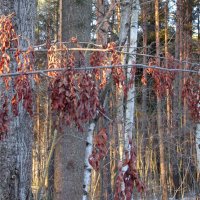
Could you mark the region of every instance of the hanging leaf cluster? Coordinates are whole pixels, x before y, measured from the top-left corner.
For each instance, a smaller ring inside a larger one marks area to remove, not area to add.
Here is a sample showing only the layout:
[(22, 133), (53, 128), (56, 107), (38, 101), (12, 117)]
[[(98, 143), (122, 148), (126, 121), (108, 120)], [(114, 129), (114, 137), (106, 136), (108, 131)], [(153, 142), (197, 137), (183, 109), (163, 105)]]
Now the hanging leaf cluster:
[(126, 151), (125, 154), (125, 158), (123, 162), (119, 162), (118, 167), (118, 174), (116, 180), (116, 188), (114, 198), (114, 200), (131, 200), (134, 187), (136, 187), (139, 193), (142, 193), (145, 189), (144, 183), (141, 181), (138, 175), (136, 164), (137, 160), (136, 153), (135, 149), (130, 139), (129, 141), (130, 151)]
[(108, 151), (107, 147), (107, 143), (108, 137), (107, 139), (106, 129), (104, 128), (102, 128), (94, 138), (94, 147), (91, 155), (90, 155), (88, 160), (90, 164), (95, 170), (99, 170), (100, 166), (100, 162), (106, 155)]
[(97, 112), (97, 108), (99, 107), (98, 89), (93, 78), (91, 74), (76, 70), (73, 65), (74, 61), (73, 55), (72, 54), (67, 62), (69, 63), (68, 68), (64, 70), (64, 72), (57, 74), (51, 83), (50, 87), (51, 93), (51, 100), (52, 110), (56, 112), (56, 113), (60, 118), (60, 126), (63, 122), (69, 125), (74, 123), (80, 129), (82, 129), (82, 124), (87, 122), (95, 117)]
[(0, 112), (0, 140), (2, 140), (5, 136), (5, 134), (8, 130), (9, 121), (8, 118), (8, 102), (7, 97), (3, 96), (5, 97), (1, 98), (5, 100), (4, 101), (1, 107)]
[[(30, 46), (28, 41), (21, 36), (18, 36), (13, 26), (12, 20), (13, 14), (8, 16), (1, 16), (0, 19), (0, 75), (13, 72), (20, 72), (24, 74), (28, 71), (34, 71), (34, 59), (33, 48)], [(6, 132), (9, 123), (8, 118), (8, 111), (7, 107), (11, 106), (14, 116), (17, 116), (19, 113), (18, 109), (20, 101), (22, 103), (22, 107), (32, 116), (33, 112), (32, 108), (33, 106), (32, 83), (34, 82), (29, 77), (24, 75), (19, 75), (21, 76), (16, 76), (11, 79), (11, 78), (7, 76), (0, 79), (2, 80), (1, 85), (4, 90), (1, 91), (1, 96), (7, 99), (11, 99), (10, 103), (7, 100), (3, 103), (0, 111), (1, 133)], [(28, 47), (26, 50), (22, 50), (21, 42), (28, 43)], [(10, 91), (14, 89), (14, 91)]]
[(186, 81), (183, 87), (182, 96), (184, 101), (185, 98), (187, 103), (187, 104), (191, 113), (191, 115), (192, 119), (196, 122), (199, 122), (200, 120), (200, 87), (198, 77), (196, 82), (192, 77), (189, 77)]
[[(143, 70), (145, 70), (145, 73), (143, 74), (147, 74), (151, 75), (154, 80), (154, 89), (157, 96), (161, 97), (166, 94), (166, 90), (169, 90), (169, 93), (172, 94), (173, 92), (173, 84), (172, 84), (175, 78), (175, 73), (171, 71), (165, 70), (164, 72), (164, 70), (149, 68)], [(168, 60), (168, 65), (166, 66), (164, 61), (163, 66), (163, 67), (167, 69), (168, 68), (174, 68), (174, 62), (173, 57), (169, 57)], [(156, 62), (154, 59), (150, 59), (149, 62), (149, 66), (157, 66)], [(145, 77), (143, 75), (142, 79), (142, 83), (146, 85), (147, 83), (147, 81)]]

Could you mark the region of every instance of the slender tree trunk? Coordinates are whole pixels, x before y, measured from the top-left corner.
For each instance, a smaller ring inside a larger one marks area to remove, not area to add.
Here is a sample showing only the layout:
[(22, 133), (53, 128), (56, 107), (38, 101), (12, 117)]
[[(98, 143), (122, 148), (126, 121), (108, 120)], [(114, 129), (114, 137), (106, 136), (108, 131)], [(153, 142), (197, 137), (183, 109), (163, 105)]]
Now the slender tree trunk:
[[(169, 89), (167, 87), (166, 92), (166, 101), (167, 121), (167, 125), (166, 132), (167, 130), (167, 135), (170, 139), (169, 140), (172, 145), (173, 143), (173, 141), (171, 132), (172, 126), (171, 121), (171, 117), (172, 109), (171, 111), (172, 106), (171, 102), (171, 97)], [(165, 9), (164, 7), (165, 13), (165, 59), (166, 57), (165, 64), (165, 68), (168, 68), (168, 11), (169, 13), (168, 6), (168, 0), (165, 3)], [(171, 150), (172, 147), (171, 146), (168, 148), (169, 164), (169, 177), (170, 191), (173, 184), (173, 162), (171, 156), (172, 151)]]
[[(147, 132), (148, 134), (147, 125), (147, 83), (143, 83), (142, 88), (142, 131), (144, 140), (143, 141), (143, 155), (145, 154), (145, 150), (147, 154), (149, 153), (148, 150), (148, 144), (147, 146), (148, 141), (147, 139), (148, 137)], [(147, 6), (143, 3), (145, 3), (145, 0), (142, 1), (143, 4), (141, 10), (142, 8), (142, 19), (143, 37), (143, 64), (146, 65), (147, 63), (147, 25)], [(147, 164), (149, 159), (148, 156), (143, 156), (143, 169), (144, 173), (148, 174), (148, 164)], [(146, 80), (147, 80), (147, 76), (146, 69), (143, 69), (143, 79)], [(147, 178), (148, 176), (148, 175), (144, 177)]]
[[(129, 141), (131, 140), (132, 142), (133, 138), (133, 133), (135, 129), (135, 84), (135, 80), (132, 82), (134, 82), (131, 88), (130, 87), (127, 93), (126, 103), (125, 114), (125, 125), (124, 144), (124, 148), (125, 152), (128, 152), (129, 157), (130, 155), (130, 145)], [(130, 35), (129, 39), (130, 43), (129, 50), (130, 56), (129, 54), (128, 64), (133, 64), (136, 62), (136, 58), (134, 54), (136, 53), (137, 49), (137, 43), (138, 29), (138, 25), (139, 5), (139, 1), (137, 0), (133, 0), (135, 1), (130, 1), (131, 3), (131, 8), (132, 6), (131, 12)], [(131, 68), (128, 68), (127, 71), (127, 80), (128, 82), (131, 78)], [(123, 171), (126, 171), (126, 166), (124, 166)], [(132, 197), (133, 199), (133, 194)]]
[[(11, 111), (9, 118), (11, 119), (9, 124), (10, 124), (6, 139), (4, 141), (0, 141), (0, 199), (5, 200), (28, 200), (32, 198), (31, 185), (32, 163), (32, 150), (33, 128), (33, 122), (29, 114), (25, 112), (21, 104), (19, 107), (19, 117), (12, 117)], [(35, 7), (35, 0), (0, 0), (0, 15), (5, 14), (10, 14), (14, 12), (16, 15), (14, 19), (15, 24), (18, 34), (22, 35), (28, 39), (33, 46), (34, 39), (34, 22), (36, 8)], [(20, 48), (27, 47), (27, 42), (20, 40)], [(13, 87), (11, 90), (14, 91)]]
[(85, 157), (84, 174), (83, 187), (84, 193), (83, 191), (83, 196), (82, 200), (86, 200), (89, 199), (88, 196), (90, 183), (91, 181), (91, 174), (92, 168), (88, 161), (90, 154), (91, 156), (93, 145), (93, 136), (95, 125), (94, 121), (93, 123), (92, 121), (89, 126), (89, 129), (87, 135), (87, 141), (86, 146)]
[[(127, 1), (121, 3), (119, 8), (121, 8), (120, 11), (121, 11), (119, 15), (118, 13), (118, 19), (120, 18), (119, 42), (120, 50), (121, 50), (127, 41), (131, 23), (131, 9), (132, 1)], [(123, 133), (124, 131), (124, 125), (123, 121), (124, 117), (124, 101), (123, 88), (121, 85), (117, 90), (115, 87), (116, 92), (117, 106), (117, 119), (118, 123), (117, 126), (118, 132), (118, 136), (119, 142), (118, 140), (119, 148), (119, 157), (121, 161), (123, 156), (123, 151), (124, 145), (122, 141), (123, 141), (124, 137)], [(126, 64), (126, 57), (125, 57), (122, 64)], [(124, 48), (125, 50), (126, 52), (126, 48)]]
[[(135, 101), (135, 88), (134, 83), (133, 85), (129, 90), (127, 96), (126, 112), (125, 131), (125, 150), (127, 151), (131, 150), (129, 148), (129, 139), (132, 140), (134, 127), (135, 125), (134, 126)], [(132, 5), (131, 25), (130, 32), (130, 45), (129, 52), (130, 54), (134, 54), (137, 50), (137, 39), (138, 23), (139, 5), (139, 1), (137, 0), (135, 0)], [(135, 55), (130, 55), (128, 62), (128, 64), (134, 64), (136, 61)], [(131, 70), (129, 67), (127, 70), (127, 79), (129, 80), (131, 77)]]
[[(166, 173), (165, 160), (165, 156), (164, 151), (165, 151), (163, 134), (162, 118), (161, 99), (160, 94), (157, 93), (157, 121), (159, 140), (160, 159), (160, 174), (162, 193), (162, 200), (168, 200), (168, 194), (166, 178)], [(160, 59), (159, 57), (160, 51), (159, 24), (159, 1), (157, 0), (155, 0), (155, 23), (156, 41), (156, 62), (159, 67), (160, 65)]]
[[(179, 188), (180, 184), (180, 180), (178, 168), (179, 160), (177, 154), (177, 147), (180, 139), (180, 126), (181, 128), (180, 119), (180, 110), (181, 110), (180, 106), (179, 91), (181, 90), (180, 87), (180, 76), (179, 74), (175, 77), (174, 86), (173, 105), (173, 122), (172, 120), (173, 125), (176, 129), (177, 130), (176, 135), (177, 140), (176, 141), (176, 145), (173, 146), (171, 155), (172, 163), (173, 186), (174, 193), (176, 193), (176, 198), (179, 198), (180, 196), (180, 192)], [(176, 17), (176, 28), (175, 47), (175, 59), (179, 60), (180, 56), (180, 42), (183, 42), (181, 41), (180, 40), (180, 28), (182, 25), (180, 21), (181, 13), (181, 0), (177, 0), (176, 6), (177, 4)], [(178, 69), (181, 64), (181, 63), (178, 62), (176, 65)]]
[(200, 173), (200, 123), (197, 124), (196, 133), (196, 144), (197, 158), (197, 163), (198, 173)]

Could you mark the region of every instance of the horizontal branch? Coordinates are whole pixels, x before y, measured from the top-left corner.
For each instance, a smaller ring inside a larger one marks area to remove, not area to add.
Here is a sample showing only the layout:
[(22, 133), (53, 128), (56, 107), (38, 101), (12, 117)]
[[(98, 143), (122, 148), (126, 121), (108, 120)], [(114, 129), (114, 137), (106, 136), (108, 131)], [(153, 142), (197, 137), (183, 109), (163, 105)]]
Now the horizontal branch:
[[(118, 65), (100, 66), (96, 66), (92, 67), (92, 66), (79, 67), (75, 67), (74, 70), (85, 70), (102, 69), (111, 69), (115, 67), (131, 68), (135, 67), (140, 68), (145, 68), (158, 69), (163, 71), (180, 72), (184, 72), (200, 74), (200, 69), (199, 71), (195, 70), (183, 69), (169, 68), (165, 68), (157, 66), (150, 66), (142, 64), (125, 64), (123, 65)], [(66, 70), (68, 68), (53, 68), (51, 69), (39, 70), (23, 72), (19, 72), (9, 73), (1, 74), (0, 77), (18, 76), (21, 75), (30, 75), (39, 74), (44, 75), (45, 73), (52, 72), (57, 72)]]
[[(70, 48), (66, 47), (66, 49), (57, 49), (51, 50), (43, 48), (40, 47), (47, 45), (45, 44), (34, 46), (34, 52), (49, 52), (66, 51), (84, 51), (101, 52), (108, 52), (112, 51), (108, 48), (105, 49), (101, 48), (100, 49), (101, 45), (97, 45), (93, 43), (83, 42), (78, 42), (78, 44), (84, 44), (93, 45), (100, 48), (91, 48), (85, 47), (87, 48), (78, 47)], [(116, 51), (119, 53), (131, 55), (135, 55), (148, 57), (153, 58), (157, 58), (157, 56), (148, 54), (134, 53), (122, 51)], [(190, 62), (186, 60), (181, 61), (177, 59), (173, 59), (173, 61), (182, 64), (188, 64), (194, 66), (200, 66), (200, 63)], [(158, 58), (166, 60), (169, 60), (169, 58), (163, 56), (159, 56)], [(72, 43), (70, 42), (58, 42), (53, 44), (58, 44), (60, 43), (65, 44)], [(15, 51), (18, 49), (14, 48), (9, 48), (8, 51)], [(29, 49), (20, 49), (20, 51), (26, 51)], [(142, 47), (140, 48), (145, 48), (143, 47)], [(119, 47), (118, 45), (117, 48)]]

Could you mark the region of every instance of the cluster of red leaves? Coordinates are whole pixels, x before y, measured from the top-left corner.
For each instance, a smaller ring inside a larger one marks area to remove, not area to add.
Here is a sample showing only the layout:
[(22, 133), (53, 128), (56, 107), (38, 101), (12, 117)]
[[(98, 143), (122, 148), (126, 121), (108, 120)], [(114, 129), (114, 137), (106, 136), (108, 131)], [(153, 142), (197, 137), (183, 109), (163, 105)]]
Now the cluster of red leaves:
[[(129, 144), (131, 148), (129, 153), (128, 150), (125, 154), (125, 159), (123, 162), (119, 162), (118, 167), (118, 175), (116, 179), (116, 188), (114, 198), (114, 200), (131, 200), (131, 197), (133, 192), (134, 186), (136, 187), (139, 193), (141, 193), (143, 192), (145, 188), (143, 183), (139, 178), (137, 171), (136, 164), (136, 154), (134, 146), (133, 146), (131, 141), (129, 141)], [(124, 173), (123, 168), (127, 168), (126, 169)]]
[[(50, 69), (63, 68), (67, 66), (67, 47), (65, 45), (61, 44), (55, 44), (57, 45), (52, 45), (48, 50), (47, 55), (48, 65), (48, 69)], [(55, 76), (59, 74), (56, 72), (48, 72), (49, 77), (50, 76)], [(70, 62), (72, 62), (72, 64), (74, 59), (70, 58)]]
[[(16, 34), (14, 30), (14, 28), (12, 24), (12, 15), (8, 16), (4, 16), (4, 15), (0, 17), (0, 74), (5, 73), (9, 73), (10, 71), (10, 62), (11, 58), (7, 51), (10, 47), (16, 47), (17, 42), (16, 38)], [(6, 88), (8, 88), (8, 78), (3, 78)]]
[[(122, 85), (124, 85), (125, 77), (126, 79), (124, 69), (121, 67), (118, 66), (121, 65), (121, 55), (116, 49), (116, 45), (113, 41), (106, 46), (106, 47), (108, 51), (107, 55), (105, 52), (93, 52), (90, 57), (90, 65), (94, 67), (95, 66), (104, 66), (108, 64), (110, 59), (111, 63), (111, 65), (117, 65), (114, 67), (112, 67), (111, 74), (114, 82), (117, 86)], [(95, 74), (96, 79), (100, 81), (99, 86), (100, 88), (104, 88), (104, 87), (106, 84), (106, 76), (109, 74), (110, 70), (108, 69), (93, 69), (93, 73)]]
[(15, 57), (17, 64), (17, 71), (20, 72), (33, 71), (34, 69), (34, 51), (32, 47), (30, 45), (26, 51), (22, 51), (19, 49), (17, 49), (15, 53)]
[(32, 93), (30, 79), (29, 81), (28, 76), (23, 75), (16, 77), (14, 81), (15, 93), (13, 97), (11, 103), (12, 101), (12, 110), (14, 115), (17, 116), (19, 114), (18, 110), (18, 106), (21, 101), (23, 104), (24, 109), (32, 116), (33, 113), (32, 108), (33, 98)]
[(124, 186), (125, 188), (124, 183), (124, 173), (122, 169), (123, 167), (123, 162), (119, 161), (118, 166), (118, 174), (115, 181), (115, 189), (114, 200), (118, 200), (125, 199)]
[(4, 73), (8, 73), (10, 71), (9, 67), (10, 61), (10, 55), (5, 51), (11, 47), (15, 47), (17, 42), (16, 39), (16, 34), (14, 30), (14, 28), (12, 24), (12, 16), (4, 16), (4, 15), (0, 17), (0, 74)]
[(192, 118), (194, 121), (199, 122), (200, 120), (200, 87), (198, 79), (197, 81), (196, 81), (190, 77), (186, 80), (186, 81), (183, 87), (182, 93), (183, 101), (186, 97), (187, 104), (190, 110)]
[(95, 83), (92, 79), (91, 74), (81, 74), (81, 76), (79, 80), (79, 90), (78, 88), (79, 98), (77, 108), (77, 112), (79, 113), (79, 117), (82, 122), (86, 122), (94, 118), (98, 107), (99, 107), (98, 90)]
[(108, 140), (107, 136), (105, 127), (104, 129), (103, 127), (94, 138), (94, 148), (91, 155), (89, 156), (88, 160), (90, 164), (95, 170), (99, 170), (100, 165), (100, 161), (105, 157), (108, 151), (106, 143), (107, 143), (107, 138)]
[(97, 109), (99, 105), (98, 90), (92, 78), (91, 74), (79, 72), (74, 70), (73, 68), (69, 68), (62, 73), (56, 76), (52, 83), (50, 87), (51, 91), (52, 109), (58, 113), (62, 120), (60, 120), (64, 122), (68, 125), (74, 122), (80, 130), (82, 128), (82, 123), (87, 122), (95, 117)]
[[(108, 58), (105, 52), (93, 52), (90, 57), (90, 64), (92, 67), (99, 66), (105, 66), (108, 62)], [(106, 81), (106, 71), (108, 70), (104, 69), (93, 69), (92, 71), (95, 75), (96, 80), (98, 80), (100, 82), (99, 85), (100, 88), (104, 88), (104, 86), (105, 86), (107, 82)]]
[(116, 51), (116, 45), (113, 41), (112, 43), (110, 43), (108, 47), (110, 50), (112, 54), (111, 61), (111, 65), (118, 66), (116, 67), (112, 67), (112, 75), (114, 82), (117, 86), (122, 85), (124, 85), (124, 82), (126, 78), (124, 70), (121, 66), (120, 68), (119, 65), (121, 65), (121, 54)]
[(5, 136), (6, 131), (7, 133), (8, 127), (8, 121), (9, 123), (8, 116), (8, 105), (7, 98), (5, 97), (3, 97), (4, 101), (3, 105), (2, 103), (2, 108), (0, 110), (0, 140), (2, 140)]
[[(26, 73), (26, 71), (33, 71), (33, 63), (34, 58), (33, 49), (29, 46), (27, 51), (20, 51), (19, 46), (20, 42), (19, 37), (15, 31), (12, 22), (12, 15), (7, 16), (1, 16), (0, 19), (0, 74), (4, 73), (8, 73), (14, 70), (14, 71)], [(27, 76), (22, 75), (14, 78), (14, 87), (15, 91), (14, 96), (8, 97), (12, 99), (11, 102), (12, 110), (14, 115), (17, 116), (19, 112), (18, 111), (18, 105), (21, 101), (25, 110), (32, 116), (32, 94), (31, 85), (30, 81)], [(8, 113), (7, 105), (9, 103), (6, 99), (2, 106), (2, 110), (0, 112), (0, 132), (2, 133), (7, 131), (8, 123), (7, 117)], [(12, 78), (5, 77), (3, 79), (6, 90), (1, 93), (6, 93), (10, 88), (9, 86)], [(12, 48), (17, 49), (12, 51), (12, 54), (8, 54), (10, 53), (9, 49)], [(11, 59), (14, 64), (12, 65), (13, 69), (12, 70), (10, 65)]]
[[(149, 68), (144, 70), (147, 71), (144, 74), (147, 72), (149, 74), (151, 74), (155, 82), (154, 84), (155, 92), (157, 96), (161, 97), (166, 94), (166, 90), (169, 90), (169, 93), (172, 94), (172, 88), (173, 84), (172, 84), (175, 77), (175, 72), (165, 71), (158, 69)], [(156, 65), (156, 61), (152, 59), (150, 59), (149, 63), (149, 67), (150, 66)], [(145, 84), (147, 83), (147, 79), (146, 81), (145, 77), (142, 77), (142, 83)], [(170, 64), (168, 64), (168, 69), (169, 67), (171, 68)], [(172, 60), (171, 63), (173, 62)]]

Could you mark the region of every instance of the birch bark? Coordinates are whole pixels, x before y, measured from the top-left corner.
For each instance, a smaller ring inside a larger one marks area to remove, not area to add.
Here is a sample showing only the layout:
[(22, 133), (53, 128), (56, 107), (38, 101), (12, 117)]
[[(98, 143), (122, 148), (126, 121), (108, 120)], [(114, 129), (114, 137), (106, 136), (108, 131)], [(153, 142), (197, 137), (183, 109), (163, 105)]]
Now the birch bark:
[[(127, 96), (126, 112), (125, 131), (125, 150), (130, 151), (129, 146), (129, 139), (133, 140), (132, 139), (134, 127), (134, 120), (135, 100), (135, 87), (133, 83), (133, 87), (129, 89)], [(133, 55), (136, 53), (137, 49), (137, 40), (138, 24), (139, 6), (139, 2), (138, 0), (134, 0), (132, 8), (131, 22), (130, 33), (130, 44), (129, 51), (130, 55), (129, 57), (128, 64), (134, 64), (136, 61), (136, 57)], [(127, 71), (127, 79), (129, 80), (131, 77), (131, 68), (128, 68)]]
[(93, 135), (95, 127), (95, 123), (93, 122), (91, 122), (91, 125), (90, 123), (87, 136), (87, 140), (85, 154), (85, 158), (84, 173), (83, 190), (83, 196), (82, 200), (86, 200), (88, 199), (89, 185), (90, 187), (91, 177), (92, 166), (90, 165), (88, 160), (90, 155), (92, 154), (93, 142)]

